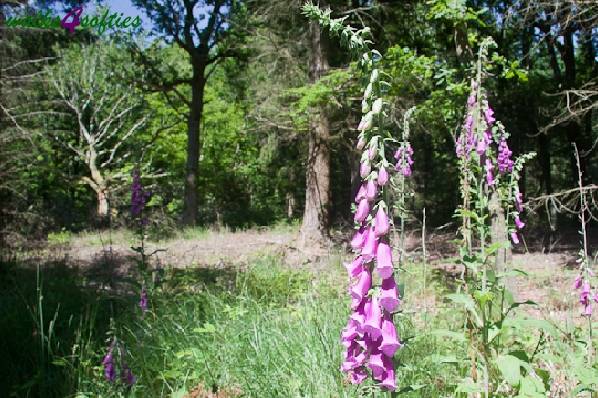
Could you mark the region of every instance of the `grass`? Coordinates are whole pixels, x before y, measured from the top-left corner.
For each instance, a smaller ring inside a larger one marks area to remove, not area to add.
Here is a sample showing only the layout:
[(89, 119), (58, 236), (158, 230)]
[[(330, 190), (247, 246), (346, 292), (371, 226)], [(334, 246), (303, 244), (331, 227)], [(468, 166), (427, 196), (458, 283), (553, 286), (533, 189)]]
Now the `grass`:
[[(192, 389), (225, 397), (387, 397), (368, 383), (358, 387), (347, 384), (339, 368), (343, 356), (339, 336), (349, 312), (345, 275), (339, 257), (332, 261), (326, 274), (285, 268), (276, 256), (261, 256), (242, 271), (233, 268), (170, 270), (150, 295), (150, 312), (141, 317), (136, 294), (92, 289), (81, 275), (59, 262), (39, 271), (19, 264), (3, 264), (0, 270), (0, 357), (0, 373), (6, 382), (0, 383), (0, 396), (33, 397), (115, 397), (119, 396), (182, 397)], [(404, 311), (398, 316), (399, 332), (406, 346), (397, 355), (397, 378), (401, 397), (453, 397), (457, 381), (469, 374), (465, 342), (446, 338), (463, 324), (462, 312), (437, 297), (448, 289), (446, 278), (436, 273), (428, 273), (425, 292), (421, 270), (418, 264), (407, 264), (400, 276), (406, 287)], [(104, 381), (101, 360), (113, 335), (126, 346), (125, 359), (139, 380), (132, 389)], [(557, 334), (540, 347), (538, 358), (545, 358), (559, 373), (567, 381), (567, 363), (561, 355), (577, 344), (583, 352), (578, 331), (572, 344), (561, 341)], [(516, 335), (523, 345), (533, 346), (537, 340), (533, 330)], [(436, 296), (428, 313), (424, 314), (423, 299)]]

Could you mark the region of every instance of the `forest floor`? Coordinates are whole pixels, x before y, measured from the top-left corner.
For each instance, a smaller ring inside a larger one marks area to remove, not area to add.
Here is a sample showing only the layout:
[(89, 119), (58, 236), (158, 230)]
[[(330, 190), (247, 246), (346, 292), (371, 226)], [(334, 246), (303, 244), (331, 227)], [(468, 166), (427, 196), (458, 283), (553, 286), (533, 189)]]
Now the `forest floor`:
[[(351, 259), (347, 234), (335, 233), (329, 254), (310, 260), (295, 248), (298, 227), (278, 227), (237, 232), (194, 229), (178, 232), (167, 238), (146, 241), (146, 253), (156, 252), (149, 259), (150, 269), (163, 270), (159, 288), (151, 294), (151, 316), (139, 317), (137, 278), (133, 278), (139, 257), (132, 248), (140, 245), (133, 232), (122, 229), (111, 233), (53, 234), (46, 244), (21, 252), (0, 276), (4, 289), (0, 299), (6, 311), (0, 314), (0, 323), (6, 327), (0, 334), (12, 340), (0, 352), (14, 365), (0, 371), (11, 374), (11, 391), (36, 388), (104, 396), (115, 389), (103, 382), (100, 363), (108, 336), (116, 332), (130, 348), (132, 365), (140, 377), (135, 391), (151, 396), (194, 397), (235, 397), (240, 388), (248, 397), (279, 396), (352, 397), (370, 387), (350, 388), (337, 368), (342, 356), (338, 338), (349, 311), (346, 292), (347, 278), (342, 262)], [(426, 263), (419, 231), (405, 235), (406, 259), (398, 277), (405, 286), (399, 333), (409, 341), (397, 360), (407, 365), (401, 371), (401, 382), (410, 397), (444, 397), (452, 394), (459, 370), (438, 359), (440, 355), (465, 356), (462, 345), (437, 334), (459, 325), (461, 313), (445, 296), (457, 290), (462, 270), (456, 265), (455, 234), (437, 233), (426, 236)], [(538, 305), (522, 305), (514, 310), (518, 317), (547, 320), (563, 335), (579, 335), (582, 321), (577, 293), (571, 287), (576, 274), (576, 244), (561, 244), (549, 253), (541, 253), (537, 244), (529, 241), (530, 252), (514, 252), (512, 267), (524, 271), (512, 280), (516, 302), (533, 301)], [(565, 397), (576, 386), (564, 361), (542, 365), (551, 373), (552, 397)], [(44, 358), (45, 336), (41, 341), (42, 350), (31, 344), (31, 329), (40, 330), (39, 323), (49, 323), (45, 327), (53, 341), (52, 362), (34, 368), (55, 376), (32, 375), (31, 363)], [(531, 328), (521, 344), (533, 348), (543, 332)], [(30, 377), (42, 377), (40, 383), (27, 384)], [(79, 340), (84, 332), (90, 334), (87, 343)], [(546, 351), (560, 353), (563, 349), (550, 346)], [(15, 347), (32, 346), (25, 354)], [(55, 385), (42, 380), (65, 380)], [(55, 324), (61, 339), (53, 335)], [(396, 237), (392, 246), (400, 246)]]
[[(152, 268), (194, 268), (216, 270), (242, 270), (258, 257), (275, 256), (286, 266), (319, 272), (324, 270), (332, 262), (340, 263), (350, 258), (347, 246), (348, 237), (338, 232), (334, 235), (334, 240), (341, 243), (330, 250), (327, 256), (309, 259), (296, 249), (295, 244), (298, 232), (296, 227), (247, 230), (235, 232), (228, 231), (188, 230), (167, 239), (156, 241), (148, 240), (145, 244), (145, 253), (154, 253), (149, 260)], [(526, 273), (513, 277), (514, 294), (518, 301), (530, 300), (536, 302), (538, 306), (525, 306), (525, 311), (535, 318), (551, 319), (560, 322), (572, 322), (571, 309), (577, 310), (577, 295), (571, 288), (575, 276), (577, 251), (574, 246), (567, 244), (557, 245), (551, 253), (542, 253), (537, 244), (530, 244), (528, 252), (520, 249), (513, 254), (513, 267)], [(131, 249), (140, 244), (132, 231), (118, 230), (111, 233), (86, 233), (73, 235), (28, 254), (28, 260), (38, 262), (61, 262), (78, 269), (91, 278), (98, 277), (125, 275), (134, 267), (139, 256)], [(448, 291), (455, 288), (462, 271), (455, 263), (456, 255), (454, 233), (431, 234), (426, 237), (426, 257), (431, 277)], [(418, 232), (406, 233), (405, 244), (408, 257), (406, 272), (415, 274), (423, 272), (421, 236)], [(424, 309), (434, 312), (442, 300), (433, 290), (418, 292), (422, 297), (413, 297), (412, 302), (415, 311)], [(395, 236), (394, 245), (399, 246), (399, 239)]]

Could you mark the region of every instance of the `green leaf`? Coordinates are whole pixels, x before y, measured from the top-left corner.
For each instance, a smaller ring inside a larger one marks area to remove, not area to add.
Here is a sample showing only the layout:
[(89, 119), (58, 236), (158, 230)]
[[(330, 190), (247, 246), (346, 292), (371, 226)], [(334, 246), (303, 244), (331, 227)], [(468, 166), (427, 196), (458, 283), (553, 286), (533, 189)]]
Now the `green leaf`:
[(514, 356), (510, 355), (500, 355), (496, 358), (495, 362), (498, 368), (505, 379), (510, 385), (515, 387), (520, 384), (521, 375), (520, 366), (521, 368), (521, 363), (520, 359)]
[(483, 388), (479, 385), (474, 382), (472, 378), (467, 378), (463, 380), (457, 385), (456, 392), (469, 393), (476, 393), (483, 392)]

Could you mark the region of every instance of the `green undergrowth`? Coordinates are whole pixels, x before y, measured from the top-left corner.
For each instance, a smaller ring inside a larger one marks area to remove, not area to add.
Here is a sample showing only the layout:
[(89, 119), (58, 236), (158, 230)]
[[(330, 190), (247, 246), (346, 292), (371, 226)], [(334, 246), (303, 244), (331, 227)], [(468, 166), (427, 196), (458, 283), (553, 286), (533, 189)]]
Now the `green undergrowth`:
[[(137, 295), (102, 289), (63, 264), (54, 264), (39, 271), (16, 264), (4, 264), (0, 276), (0, 331), (2, 339), (0, 369), (4, 381), (0, 387), (0, 396), (42, 397), (181, 397), (199, 385), (203, 391), (220, 392), (220, 397), (385, 397), (368, 382), (358, 387), (348, 384), (340, 370), (343, 349), (338, 338), (349, 314), (346, 276), (339, 259), (331, 262), (325, 271), (296, 270), (283, 266), (277, 257), (263, 256), (245, 268), (169, 270), (150, 295), (150, 311), (141, 317)], [(452, 282), (430, 272), (424, 289), (422, 268), (410, 263), (401, 275), (405, 297), (403, 312), (397, 315), (399, 331), (405, 345), (396, 356), (398, 392), (392, 396), (411, 397), (447, 397), (460, 396), (456, 391), (457, 382), (470, 374), (470, 363), (463, 333), (463, 314), (441, 296)], [(125, 344), (127, 362), (137, 377), (137, 383), (130, 389), (104, 381), (101, 361), (112, 335)], [(547, 335), (537, 349), (537, 356), (561, 368), (567, 366), (563, 355), (572, 344), (561, 342), (557, 335)], [(533, 347), (538, 344), (538, 331), (518, 329), (513, 350), (522, 345)], [(429, 308), (421, 303), (435, 294), (436, 302)], [(588, 369), (581, 377), (593, 378)]]

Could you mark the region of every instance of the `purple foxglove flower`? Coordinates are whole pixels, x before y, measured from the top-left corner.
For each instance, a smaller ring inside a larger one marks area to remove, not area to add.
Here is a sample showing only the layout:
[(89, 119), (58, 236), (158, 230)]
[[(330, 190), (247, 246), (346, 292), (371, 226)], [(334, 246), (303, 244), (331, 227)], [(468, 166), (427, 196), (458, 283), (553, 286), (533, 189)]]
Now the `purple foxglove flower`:
[(349, 348), (350, 348), (353, 343), (353, 341), (359, 334), (358, 327), (358, 323), (354, 320), (350, 318), (345, 329), (344, 328), (341, 334), (341, 338), (342, 344)]
[(580, 293), (580, 303), (584, 308), (583, 316), (590, 316), (592, 313), (591, 302), (590, 297), (591, 293), (591, 289), (590, 285), (588, 281), (584, 281), (582, 287), (582, 289)]
[(115, 381), (116, 377), (116, 371), (114, 365), (113, 350), (114, 346), (114, 342), (113, 342), (104, 358), (103, 357), (102, 364), (104, 367), (104, 375), (107, 381), (111, 382), (111, 383)]
[(489, 158), (486, 158), (485, 164), (486, 176), (486, 181), (488, 186), (491, 186), (495, 184), (495, 180), (493, 174), (493, 170), (494, 166)]
[(361, 275), (361, 274), (364, 270), (363, 263), (363, 259), (361, 256), (357, 256), (351, 263), (345, 262), (344, 265), (349, 275), (349, 278), (354, 278)]
[(520, 220), (519, 216), (516, 216), (514, 220), (514, 222), (516, 226), (516, 228), (520, 230), (524, 228), (525, 224)]
[(578, 275), (575, 279), (573, 287), (574, 289), (578, 289), (582, 286), (583, 278), (581, 275)]
[(363, 131), (370, 129), (372, 126), (373, 117), (373, 113), (370, 111), (364, 116), (362, 118), (358, 127), (358, 130)]
[(477, 144), (476, 151), (479, 155), (483, 155), (486, 151), (488, 146), (486, 140), (484, 139), (480, 140), (479, 140)]
[(465, 125), (464, 126), (466, 131), (470, 134), (473, 126), (473, 116), (469, 114), (466, 117)]
[(395, 391), (397, 387), (396, 382), (395, 376), (394, 365), (391, 359), (386, 357), (383, 357), (386, 367), (385, 376), (381, 383), (381, 387), (391, 391)]
[(130, 387), (131, 386), (136, 383), (136, 378), (133, 374), (130, 368), (125, 364), (123, 364), (121, 371), (121, 381), (126, 385)]
[(378, 236), (382, 236), (388, 233), (390, 226), (388, 218), (382, 207), (383, 206), (379, 206), (377, 213), (375, 217), (375, 234)]
[(351, 246), (354, 250), (358, 250), (361, 249), (365, 241), (365, 229), (362, 227), (355, 233), (351, 241)]
[(387, 243), (381, 242), (378, 246), (376, 256), (377, 261), (376, 265), (376, 269), (378, 273), (382, 279), (386, 279), (392, 276), (393, 272), (392, 255), (392, 251), (390, 247)]
[(493, 109), (489, 106), (484, 110), (484, 114), (486, 122), (490, 127), (495, 121)]
[(365, 321), (366, 316), (366, 312), (369, 311), (369, 307), (371, 304), (367, 296), (366, 299), (359, 302), (356, 306), (352, 307), (354, 310), (350, 317), (350, 319), (354, 320), (357, 329), (360, 334), (364, 333), (363, 332), (363, 325)]
[(390, 358), (392, 358), (397, 349), (401, 347), (401, 344), (397, 338), (395, 326), (392, 321), (388, 319), (384, 319), (382, 322), (382, 341), (380, 345), (380, 349), (384, 354)]
[(497, 157), (499, 172), (502, 174), (512, 171), (514, 163), (511, 159), (512, 151), (510, 151), (507, 143), (505, 138), (503, 137), (499, 143), (498, 152), (498, 157)]
[(148, 301), (147, 292), (145, 288), (146, 287), (142, 287), (140, 295), (139, 307), (140, 307), (143, 313), (145, 313), (147, 310), (148, 312)]
[(368, 334), (373, 340), (377, 340), (381, 335), (382, 332), (381, 327), (382, 316), (381, 311), (378, 300), (376, 296), (372, 297), (370, 306), (368, 307), (369, 311), (366, 314), (366, 318), (363, 327), (364, 332)]
[(362, 366), (366, 359), (366, 354), (363, 350), (357, 343), (353, 342), (347, 349), (345, 355), (345, 359), (341, 366), (341, 371), (346, 372)]
[(367, 161), (365, 161), (361, 163), (360, 170), (360, 176), (363, 178), (365, 178), (370, 174), (371, 170), (371, 166), (369, 162)]
[(514, 244), (519, 244), (519, 240), (517, 232), (511, 232), (510, 237), (511, 235), (511, 240), (512, 240)]
[(471, 107), (475, 104), (476, 100), (476, 96), (474, 91), (468, 98), (467, 100), (467, 104), (470, 108)]
[(365, 220), (367, 217), (369, 213), (369, 204), (368, 200), (364, 198), (360, 201), (356, 212), (354, 216), (354, 220), (357, 222), (361, 222)]
[(366, 184), (362, 184), (359, 189), (355, 198), (355, 200), (358, 204), (360, 201), (360, 200), (366, 198)]
[(361, 254), (364, 258), (364, 262), (367, 263), (371, 261), (376, 257), (377, 253), (378, 243), (378, 239), (375, 234), (374, 230), (371, 226), (367, 232), (367, 234), (363, 248)]
[(377, 182), (379, 186), (385, 186), (389, 179), (389, 175), (385, 168), (383, 166), (379, 169)]
[(376, 156), (378, 152), (378, 150), (377, 141), (373, 144), (371, 144), (368, 150), (368, 158), (371, 160), (373, 160)]
[(351, 295), (354, 300), (361, 302), (367, 295), (371, 287), (371, 275), (368, 269), (364, 269), (361, 273), (357, 282), (352, 286), (351, 291)]
[(376, 198), (377, 192), (377, 187), (376, 183), (372, 180), (367, 181), (366, 193), (366, 197), (368, 201), (372, 201)]
[(349, 379), (352, 384), (360, 384), (366, 379), (368, 375), (366, 370), (362, 368), (359, 368), (349, 372)]
[(516, 209), (520, 212), (524, 211), (523, 210), (523, 196), (521, 192), (517, 189), (516, 188), (515, 195), (515, 203)]
[(370, 355), (368, 363), (368, 366), (372, 372), (373, 378), (380, 381), (383, 379), (384, 375), (386, 369), (383, 360), (383, 355), (381, 351), (376, 349)]
[(140, 173), (139, 170), (135, 169), (132, 174), (133, 179), (131, 187), (131, 214), (134, 218), (140, 216), (145, 206), (146, 202), (149, 198), (149, 193), (144, 191), (142, 186)]
[(362, 150), (365, 146), (366, 143), (364, 137), (360, 135), (358, 139), (358, 141), (356, 147), (358, 150)]
[(460, 141), (460, 140), (456, 142), (455, 151), (457, 157), (461, 158), (465, 157), (465, 151), (463, 147), (463, 145)]
[(382, 280), (380, 297), (379, 300), (381, 306), (388, 312), (393, 312), (397, 309), (400, 304), (400, 301), (398, 293), (398, 289), (394, 277), (390, 277)]

